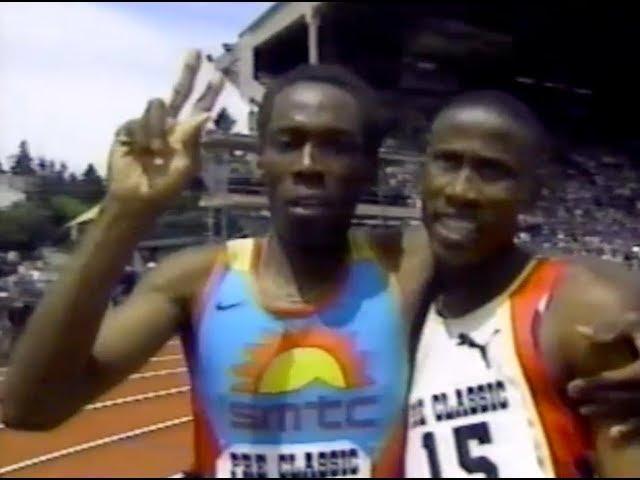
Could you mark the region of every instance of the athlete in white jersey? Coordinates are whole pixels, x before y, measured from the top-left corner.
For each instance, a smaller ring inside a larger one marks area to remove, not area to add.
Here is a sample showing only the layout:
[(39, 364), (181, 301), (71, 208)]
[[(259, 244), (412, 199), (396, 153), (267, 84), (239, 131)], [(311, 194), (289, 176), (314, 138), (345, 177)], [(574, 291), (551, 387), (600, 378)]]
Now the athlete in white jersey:
[[(513, 244), (518, 212), (533, 198), (535, 184), (531, 172), (544, 153), (544, 131), (530, 111), (512, 98), (493, 92), (479, 92), (460, 97), (438, 115), (433, 126), (423, 185), (424, 221), (430, 237), (436, 264), (436, 275), (426, 299), (430, 302), (418, 340), (409, 399), (405, 463), (405, 477), (564, 477), (591, 476), (592, 470), (601, 476), (636, 476), (640, 474), (640, 446), (624, 437), (613, 439), (609, 432), (615, 420), (583, 417), (563, 386), (575, 376), (590, 376), (634, 361), (633, 348), (621, 340), (596, 349), (583, 334), (598, 321), (615, 325), (625, 312), (640, 307), (640, 282), (619, 266), (604, 262), (535, 258)], [(601, 412), (612, 394), (592, 397), (591, 412)]]
[[(408, 476), (456, 477), (483, 474), (487, 477), (534, 477), (555, 476), (565, 472), (572, 476), (587, 473), (586, 444), (580, 421), (553, 399), (554, 395), (537, 381), (536, 370), (538, 363), (535, 350), (528, 348), (533, 337), (526, 331), (539, 319), (546, 306), (554, 278), (561, 272), (562, 264), (533, 260), (507, 290), (481, 307), (454, 319), (442, 318), (435, 304), (430, 307), (418, 347), (409, 408), (407, 471)], [(572, 440), (572, 448), (564, 450), (560, 443)], [(562, 426), (549, 416), (563, 419)], [(540, 388), (536, 392), (531, 388), (530, 382)], [(562, 433), (562, 439), (557, 438), (558, 428)]]

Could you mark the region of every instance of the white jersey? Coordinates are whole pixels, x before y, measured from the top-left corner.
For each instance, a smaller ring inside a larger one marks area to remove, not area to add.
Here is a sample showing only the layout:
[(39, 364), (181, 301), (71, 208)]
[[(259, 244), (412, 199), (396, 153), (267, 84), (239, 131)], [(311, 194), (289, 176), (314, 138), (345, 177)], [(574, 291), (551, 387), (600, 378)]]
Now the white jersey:
[[(431, 307), (419, 342), (409, 400), (405, 473), (406, 478), (439, 477), (524, 477), (535, 478), (556, 476), (552, 452), (519, 358), (513, 328), (512, 298), (508, 292), (500, 297), (463, 317), (445, 320)], [(538, 301), (540, 306), (546, 301), (546, 295)]]

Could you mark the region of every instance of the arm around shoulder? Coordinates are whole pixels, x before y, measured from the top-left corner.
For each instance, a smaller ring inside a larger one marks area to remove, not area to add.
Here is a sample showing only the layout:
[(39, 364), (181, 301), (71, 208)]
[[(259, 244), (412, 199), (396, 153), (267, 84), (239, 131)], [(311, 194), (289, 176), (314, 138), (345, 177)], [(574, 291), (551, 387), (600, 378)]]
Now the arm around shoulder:
[[(632, 339), (621, 337), (606, 343), (594, 343), (583, 332), (598, 329), (610, 332), (612, 339), (625, 327), (624, 323), (628, 313), (640, 307), (640, 283), (637, 275), (626, 270), (620, 265), (595, 259), (573, 263), (559, 287), (547, 313), (541, 338), (545, 358), (558, 382), (562, 386), (577, 377), (594, 377), (607, 371), (625, 366), (635, 361), (637, 357)], [(640, 475), (640, 445), (637, 441), (621, 439), (615, 440), (610, 434), (610, 428), (615, 424), (614, 420), (594, 416), (588, 420), (595, 449), (595, 466), (599, 476), (631, 476), (636, 477)], [(593, 403), (606, 406), (611, 399), (593, 397)]]

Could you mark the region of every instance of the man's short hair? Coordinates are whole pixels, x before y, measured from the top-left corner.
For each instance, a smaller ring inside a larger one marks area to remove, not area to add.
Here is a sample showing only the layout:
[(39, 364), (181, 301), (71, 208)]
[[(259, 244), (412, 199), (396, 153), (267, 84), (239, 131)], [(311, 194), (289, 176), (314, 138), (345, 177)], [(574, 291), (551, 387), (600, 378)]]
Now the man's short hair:
[(500, 91), (490, 90), (482, 90), (464, 93), (455, 97), (446, 104), (437, 114), (433, 123), (435, 125), (438, 119), (445, 114), (453, 111), (476, 107), (485, 108), (498, 114), (504, 117), (529, 134), (531, 138), (532, 144), (535, 148), (545, 151), (549, 148), (549, 140), (544, 127), (536, 115), (529, 107), (519, 100), (508, 94)]
[(265, 136), (272, 112), (275, 99), (280, 92), (291, 85), (302, 82), (313, 82), (327, 84), (343, 89), (353, 96), (360, 107), (365, 153), (376, 155), (386, 131), (377, 94), (366, 82), (353, 73), (341, 66), (335, 65), (314, 65), (306, 64), (298, 67), (269, 83), (264, 95), (257, 119), (257, 127), (260, 145), (264, 145)]

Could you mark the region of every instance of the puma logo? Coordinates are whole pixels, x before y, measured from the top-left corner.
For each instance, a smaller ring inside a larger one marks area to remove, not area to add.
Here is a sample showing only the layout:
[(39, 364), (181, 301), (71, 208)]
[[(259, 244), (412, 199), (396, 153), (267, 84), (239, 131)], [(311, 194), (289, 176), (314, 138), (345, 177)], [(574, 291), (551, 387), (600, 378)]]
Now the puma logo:
[(500, 329), (496, 329), (491, 335), (484, 345), (477, 342), (467, 333), (462, 333), (458, 334), (458, 341), (457, 346), (466, 346), (470, 348), (474, 348), (479, 350), (483, 360), (487, 368), (491, 367), (487, 352), (487, 349), (490, 343), (493, 339), (500, 331)]

